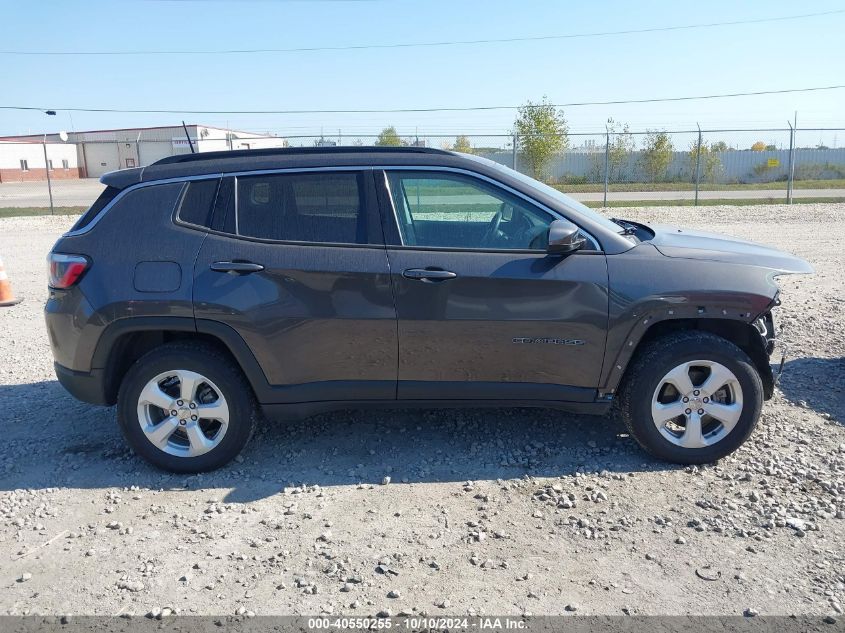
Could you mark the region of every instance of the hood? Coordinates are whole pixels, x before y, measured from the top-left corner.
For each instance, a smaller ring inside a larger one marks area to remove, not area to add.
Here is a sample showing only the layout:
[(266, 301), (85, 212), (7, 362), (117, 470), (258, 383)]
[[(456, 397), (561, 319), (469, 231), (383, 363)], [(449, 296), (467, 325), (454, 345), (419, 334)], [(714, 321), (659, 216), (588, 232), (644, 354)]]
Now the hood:
[(814, 272), (812, 266), (805, 260), (771, 247), (719, 234), (681, 228), (668, 225), (648, 225), (655, 235), (651, 242), (664, 256), (681, 258), (706, 260), (755, 266), (768, 268), (780, 274), (808, 274)]

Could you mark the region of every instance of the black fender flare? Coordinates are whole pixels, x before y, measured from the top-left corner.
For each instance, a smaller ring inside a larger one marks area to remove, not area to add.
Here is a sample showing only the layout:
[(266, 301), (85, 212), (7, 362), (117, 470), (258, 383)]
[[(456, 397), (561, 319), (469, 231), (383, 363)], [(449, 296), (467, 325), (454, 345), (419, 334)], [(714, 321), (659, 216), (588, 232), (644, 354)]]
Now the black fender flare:
[[(659, 324), (670, 322), (685, 322), (705, 320), (709, 323), (723, 322), (727, 325), (733, 326), (739, 324), (750, 331), (756, 331), (752, 323), (760, 315), (749, 305), (740, 307), (734, 302), (703, 304), (692, 302), (667, 303), (642, 309), (635, 309), (628, 315), (629, 321), (624, 328), (620, 323), (615, 332), (608, 332), (608, 341), (599, 389), (600, 397), (610, 399), (620, 386), (630, 363), (649, 331)], [(763, 375), (764, 384), (769, 395), (773, 387), (773, 382)], [(765, 355), (765, 345), (760, 338), (761, 349)], [(758, 369), (763, 370), (758, 362)]]
[[(188, 317), (152, 316), (119, 318), (107, 326), (102, 333), (96, 346), (92, 361), (92, 368), (103, 370), (106, 381), (113, 380), (115, 364), (120, 358), (121, 349), (114, 349), (126, 334), (144, 332), (184, 332), (188, 334), (204, 334), (217, 340), (228, 351), (238, 364), (252, 387), (259, 402), (268, 398), (273, 391), (263, 370), (249, 347), (237, 331), (225, 324), (219, 322)], [(114, 384), (107, 384), (105, 392), (110, 394), (114, 389)]]

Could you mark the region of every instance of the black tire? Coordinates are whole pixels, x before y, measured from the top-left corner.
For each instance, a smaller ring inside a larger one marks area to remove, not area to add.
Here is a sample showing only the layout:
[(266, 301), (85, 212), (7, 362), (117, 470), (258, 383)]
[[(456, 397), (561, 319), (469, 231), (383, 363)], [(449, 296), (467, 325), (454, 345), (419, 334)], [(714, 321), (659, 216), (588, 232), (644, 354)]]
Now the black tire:
[[(759, 419), (764, 398), (762, 382), (753, 362), (744, 351), (731, 342), (711, 333), (696, 331), (683, 331), (666, 335), (648, 343), (629, 368), (619, 401), (622, 418), (629, 432), (646, 451), (661, 460), (682, 464), (694, 464), (711, 463), (735, 451), (752, 433)], [(733, 372), (742, 390), (742, 410), (735, 426), (724, 438), (712, 445), (700, 448), (688, 448), (676, 445), (663, 436), (653, 421), (651, 409), (652, 398), (659, 382), (672, 369), (685, 362), (694, 360), (710, 360), (718, 362)]]
[[(239, 368), (223, 353), (211, 346), (200, 343), (183, 342), (162, 345), (142, 356), (128, 371), (121, 384), (118, 395), (118, 420), (122, 433), (133, 450), (153, 465), (168, 471), (180, 473), (197, 473), (216, 469), (230, 462), (243, 450), (254, 432), (257, 418), (257, 408), (252, 390)], [(227, 401), (229, 416), (228, 428), (217, 446), (203, 454), (189, 457), (169, 454), (160, 449), (148, 439), (141, 426), (137, 409), (140, 395), (147, 383), (159, 374), (179, 369), (196, 372), (207, 378), (217, 386)]]

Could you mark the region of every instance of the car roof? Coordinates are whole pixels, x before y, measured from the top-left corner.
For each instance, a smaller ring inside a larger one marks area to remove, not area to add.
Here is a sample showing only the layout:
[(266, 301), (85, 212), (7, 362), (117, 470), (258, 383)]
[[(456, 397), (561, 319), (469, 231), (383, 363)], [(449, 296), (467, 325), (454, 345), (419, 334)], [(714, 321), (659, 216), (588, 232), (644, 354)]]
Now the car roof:
[(104, 184), (121, 189), (137, 183), (203, 175), (279, 169), (336, 166), (362, 167), (398, 165), (423, 165), (466, 166), (466, 159), (457, 153), (440, 149), (416, 147), (342, 147), (274, 148), (209, 152), (171, 156), (144, 167), (107, 172), (100, 179)]

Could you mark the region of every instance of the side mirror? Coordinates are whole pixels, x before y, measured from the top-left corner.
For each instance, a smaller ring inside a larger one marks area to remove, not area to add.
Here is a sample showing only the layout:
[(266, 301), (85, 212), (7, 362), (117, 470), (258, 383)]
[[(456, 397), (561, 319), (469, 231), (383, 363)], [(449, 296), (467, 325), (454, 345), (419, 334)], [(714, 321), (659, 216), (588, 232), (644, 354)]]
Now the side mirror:
[(576, 251), (583, 247), (585, 240), (580, 234), (580, 229), (574, 224), (566, 220), (557, 219), (553, 221), (549, 227), (547, 254), (560, 255), (571, 253)]

